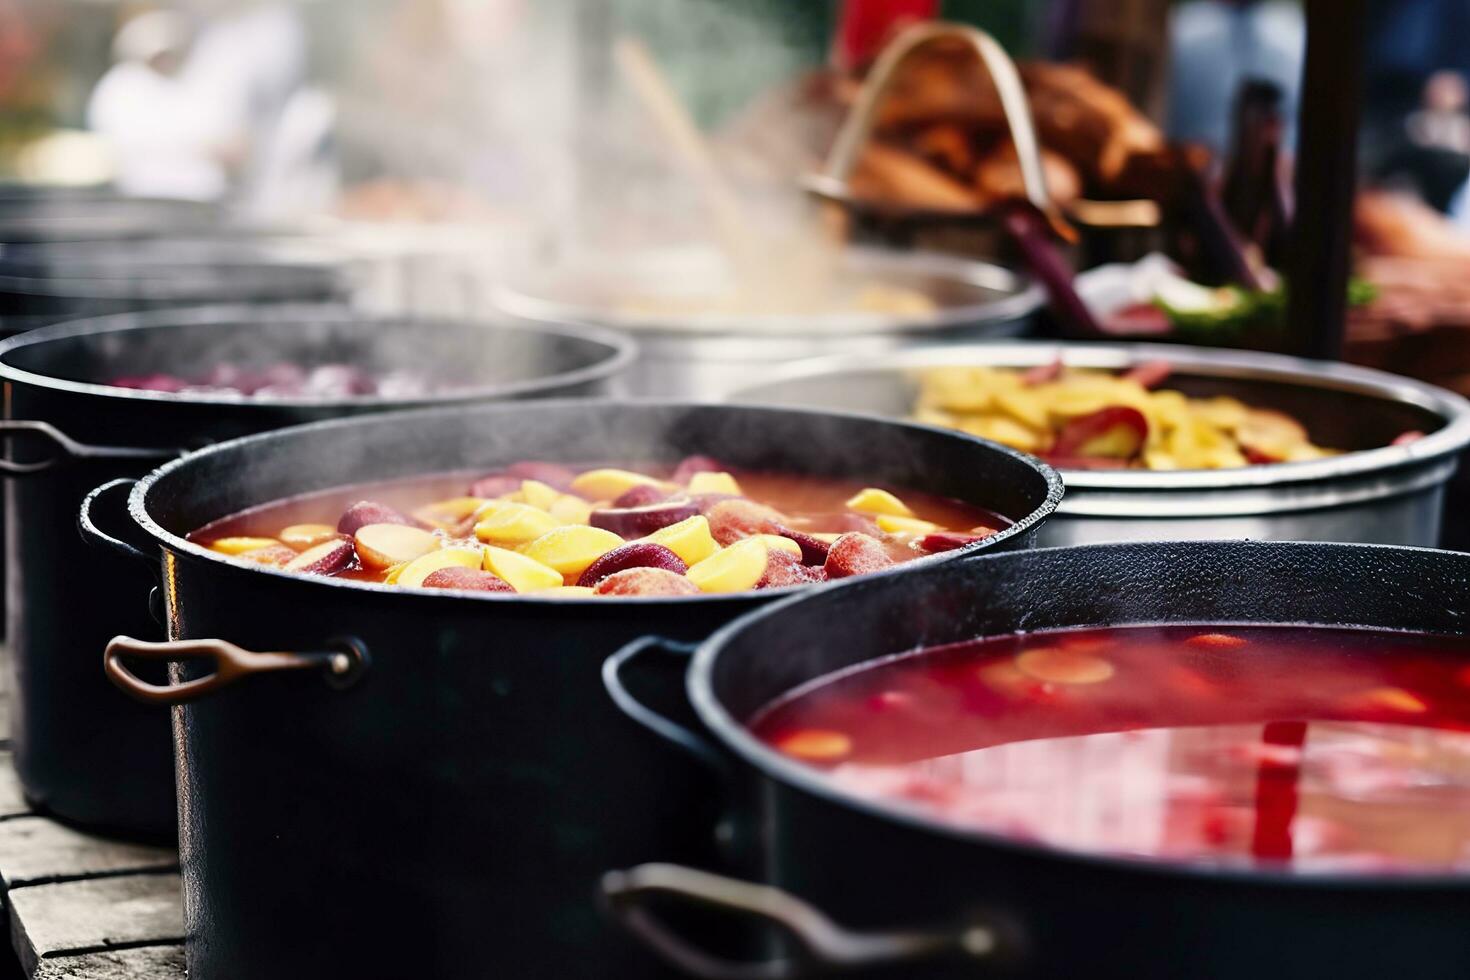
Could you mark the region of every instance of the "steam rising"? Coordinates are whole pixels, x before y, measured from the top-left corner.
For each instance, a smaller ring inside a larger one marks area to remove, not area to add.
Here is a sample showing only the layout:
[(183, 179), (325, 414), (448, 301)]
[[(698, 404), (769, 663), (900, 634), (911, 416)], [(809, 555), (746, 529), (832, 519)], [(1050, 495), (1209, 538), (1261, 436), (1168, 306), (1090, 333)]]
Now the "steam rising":
[[(372, 165), (346, 180), (386, 177), (439, 183), (462, 191), (453, 218), (516, 227), (529, 263), (574, 263), (646, 249), (717, 241), (706, 200), (614, 62), (613, 48), (621, 37), (644, 41), (707, 132), (725, 122), (708, 99), (690, 98), (701, 90), (728, 92), (737, 104), (797, 76), (805, 66), (776, 23), (719, 0), (666, 0), (644, 21), (631, 20), (616, 4), (570, 0), (419, 0), (365, 18), (355, 0), (352, 17), (322, 17), (322, 24), (354, 23), (356, 32), (316, 31), (323, 38), (340, 38), (344, 145)], [(723, 149), (715, 154), (722, 170), (742, 172), (739, 200), (750, 225), (788, 257), (793, 247), (816, 239), (807, 203), (789, 180), (772, 181)]]

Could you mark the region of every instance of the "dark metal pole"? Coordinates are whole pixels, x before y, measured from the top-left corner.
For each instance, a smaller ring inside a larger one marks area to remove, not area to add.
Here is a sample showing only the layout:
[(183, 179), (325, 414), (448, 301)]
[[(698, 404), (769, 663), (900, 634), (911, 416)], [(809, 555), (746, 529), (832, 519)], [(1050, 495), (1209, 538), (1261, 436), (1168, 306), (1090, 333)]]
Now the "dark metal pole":
[(1356, 148), (1362, 99), (1366, 0), (1306, 0), (1307, 46), (1302, 88), (1295, 183), (1296, 212), (1287, 279), (1290, 292), (1288, 328), (1293, 349), (1308, 356), (1333, 359), (1340, 357), (1346, 323), (1353, 203), (1356, 187)]

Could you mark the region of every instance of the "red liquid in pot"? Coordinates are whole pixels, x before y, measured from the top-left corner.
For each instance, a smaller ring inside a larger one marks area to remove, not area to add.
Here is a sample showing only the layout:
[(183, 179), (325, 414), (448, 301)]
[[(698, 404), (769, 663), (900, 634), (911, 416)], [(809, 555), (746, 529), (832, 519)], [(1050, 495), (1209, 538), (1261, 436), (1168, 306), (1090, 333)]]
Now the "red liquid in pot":
[[(460, 473), (346, 487), (272, 503), (218, 520), (189, 534), (190, 539), (240, 560), (310, 574), (416, 588), (534, 592), (547, 597), (708, 594), (817, 583), (877, 571), (898, 563), (963, 547), (1010, 525), (1004, 517), (953, 499), (899, 487), (903, 499), (858, 481), (728, 468), (704, 456), (674, 467), (664, 465), (626, 470), (525, 461), (491, 474)], [(415, 578), (413, 568), (442, 570), (450, 565), (475, 572)], [(542, 474), (558, 486), (525, 477), (527, 472)], [(644, 497), (614, 499), (627, 492)]]
[(1033, 634), (934, 648), (815, 683), (759, 713), (750, 726), (777, 750), (818, 767), (848, 792), (914, 809), (940, 821), (1075, 851), (1220, 865), (1286, 866), (1305, 871), (1442, 872), (1470, 867), (1470, 639), (1312, 627), (1138, 627)]

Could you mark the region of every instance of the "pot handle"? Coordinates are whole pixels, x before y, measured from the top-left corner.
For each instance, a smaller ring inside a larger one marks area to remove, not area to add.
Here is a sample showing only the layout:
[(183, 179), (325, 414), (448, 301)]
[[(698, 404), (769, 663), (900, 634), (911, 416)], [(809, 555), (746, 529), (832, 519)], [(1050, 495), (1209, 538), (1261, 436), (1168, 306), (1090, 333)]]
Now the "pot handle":
[[(955, 956), (976, 960), (990, 960), (1002, 950), (1000, 932), (979, 922), (946, 930), (927, 931), (857, 932), (844, 929), (813, 906), (780, 889), (724, 877), (677, 865), (647, 864), (625, 871), (607, 872), (600, 883), (604, 904), (613, 917), (666, 962), (700, 980), (784, 980)], [(676, 933), (646, 906), (654, 898), (690, 904), (772, 924), (791, 938), (791, 957), (756, 961), (735, 961), (709, 954)]]
[[(326, 643), (327, 650), (302, 652), (252, 652), (220, 639), (180, 640), (153, 643), (119, 635), (109, 643), (104, 653), (103, 664), (105, 673), (115, 685), (134, 698), (149, 704), (179, 705), (211, 693), (250, 675), (296, 670), (320, 669), (329, 687), (340, 690), (351, 686), (359, 680), (370, 664), (367, 648), (359, 640), (349, 637), (336, 638)], [(214, 673), (178, 684), (156, 685), (144, 681), (128, 670), (123, 661), (124, 657), (160, 662), (194, 659), (211, 659), (217, 667)]]
[(30, 420), (0, 420), (0, 436), (40, 438), (50, 442), (56, 450), (56, 454), (47, 459), (23, 463), (0, 457), (0, 475), (19, 477), (33, 475), (51, 468), (64, 460), (86, 460), (107, 459), (130, 460), (167, 460), (179, 455), (185, 450), (141, 447), (96, 446), (79, 442), (47, 422)]
[(603, 664), (602, 677), (605, 689), (614, 703), (624, 715), (692, 756), (724, 777), (732, 776), (724, 757), (711, 743), (686, 727), (673, 721), (649, 707), (632, 694), (623, 679), (623, 671), (635, 659), (652, 652), (687, 659), (692, 655), (697, 646), (650, 635), (632, 641), (611, 655)]
[(130, 478), (120, 478), (108, 482), (89, 492), (82, 502), (78, 517), (78, 529), (85, 540), (92, 544), (115, 552), (125, 557), (144, 562), (155, 567), (157, 559), (145, 550), (123, 539), (119, 533), (106, 531), (99, 520), (99, 509), (106, 507), (109, 513), (116, 513), (114, 498), (119, 495), (123, 496), (122, 509), (125, 524), (130, 527), (134, 525), (126, 510), (126, 498), (138, 481)]

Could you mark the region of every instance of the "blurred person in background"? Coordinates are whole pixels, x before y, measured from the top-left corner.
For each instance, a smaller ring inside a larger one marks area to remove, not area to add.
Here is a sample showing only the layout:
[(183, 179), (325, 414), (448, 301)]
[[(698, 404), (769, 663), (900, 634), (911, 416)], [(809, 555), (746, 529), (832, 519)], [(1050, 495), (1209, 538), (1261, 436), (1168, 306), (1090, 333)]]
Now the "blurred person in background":
[(1253, 81), (1271, 82), (1282, 94), (1280, 108), (1286, 124), (1285, 145), (1293, 146), (1300, 80), (1305, 54), (1306, 27), (1301, 5), (1280, 0), (1189, 0), (1172, 10), (1169, 29), (1170, 69), (1167, 133), (1176, 140), (1205, 144), (1220, 155), (1229, 149), (1233, 107), (1242, 84)]
[(229, 186), (229, 169), (240, 153), (235, 130), (228, 115), (204, 90), (186, 81), (183, 71), (190, 47), (189, 23), (175, 12), (156, 10), (129, 19), (118, 32), (113, 43), (114, 63), (92, 92), (87, 109), (87, 126), (106, 140), (113, 156), (116, 186), (125, 194), (209, 200), (223, 198)]

